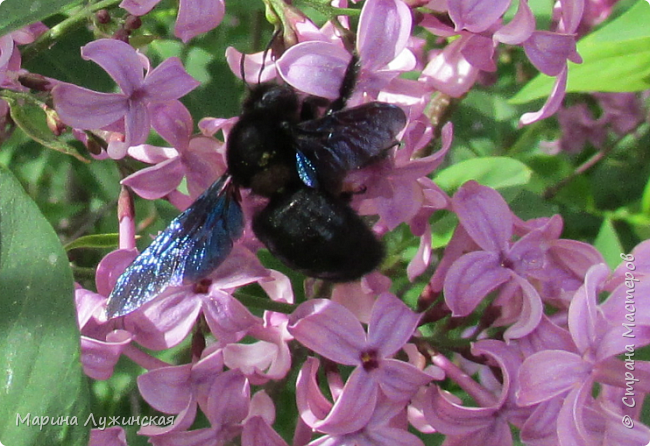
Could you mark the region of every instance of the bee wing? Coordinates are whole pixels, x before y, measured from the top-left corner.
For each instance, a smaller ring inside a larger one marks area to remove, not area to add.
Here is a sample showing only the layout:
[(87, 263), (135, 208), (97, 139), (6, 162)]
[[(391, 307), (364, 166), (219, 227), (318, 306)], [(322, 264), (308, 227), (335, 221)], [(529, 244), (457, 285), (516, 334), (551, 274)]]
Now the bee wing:
[(323, 183), (333, 185), (340, 184), (347, 171), (362, 167), (379, 158), (392, 146), (396, 143), (395, 139), (397, 135), (405, 126), (407, 118), (403, 110), (395, 105), (378, 102), (372, 102), (355, 107), (334, 112), (320, 118), (298, 123), (294, 130), (297, 165), (301, 179), (307, 186), (314, 187)]
[(107, 316), (110, 318), (130, 313), (153, 299), (168, 287), (195, 282), (207, 276), (223, 262), (232, 249), (234, 242), (241, 236), (244, 226), (243, 214), (238, 202), (234, 197), (229, 175), (224, 175), (203, 192), (192, 205), (172, 221), (136, 259), (132, 262), (118, 279), (107, 303)]

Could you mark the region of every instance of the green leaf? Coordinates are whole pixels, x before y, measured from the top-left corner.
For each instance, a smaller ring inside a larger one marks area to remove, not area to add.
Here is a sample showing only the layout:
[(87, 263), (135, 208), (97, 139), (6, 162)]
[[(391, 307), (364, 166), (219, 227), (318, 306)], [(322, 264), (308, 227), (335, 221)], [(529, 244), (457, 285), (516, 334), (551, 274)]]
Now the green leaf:
[(4, 35), (21, 28), (27, 25), (44, 19), (70, 6), (80, 3), (80, 0), (5, 0), (0, 3), (0, 36)]
[[(578, 44), (577, 49), (583, 60), (582, 64), (569, 63), (567, 92), (626, 92), (641, 91), (650, 88), (650, 29), (647, 25), (650, 21), (650, 5), (645, 1), (639, 1), (636, 5), (615, 20), (581, 40)], [(555, 78), (540, 74), (528, 84), (509, 101), (514, 104), (523, 103), (548, 96), (555, 82)]]
[(434, 179), (437, 185), (449, 193), (453, 193), (457, 189), (463, 184), (470, 180), (475, 180), (484, 185), (497, 189), (506, 189), (513, 188), (527, 184), (530, 180), (531, 176), (531, 169), (520, 161), (506, 157), (482, 157), (467, 160), (453, 165), (439, 172)]
[(609, 267), (613, 269), (617, 267), (620, 262), (620, 254), (625, 252), (620, 241), (617, 233), (610, 218), (606, 218), (603, 222), (594, 243), (595, 248), (603, 255)]
[(72, 156), (83, 162), (90, 162), (72, 146), (68, 144), (61, 138), (54, 135), (47, 125), (48, 113), (54, 113), (51, 109), (44, 111), (43, 103), (31, 95), (5, 90), (0, 93), (0, 98), (4, 99), (9, 105), (10, 109), (10, 114), (15, 123), (30, 137), (37, 142), (47, 147)]
[[(87, 381), (83, 374), (79, 358), (79, 336), (75, 312), (73, 280), (68, 260), (54, 231), (10, 172), (0, 168), (0, 322), (0, 441), (6, 445), (87, 445), (89, 428), (83, 425), (88, 415), (89, 399)], [(41, 426), (27, 425), (26, 418), (46, 417), (76, 417), (77, 423), (71, 418), (65, 424), (54, 426), (50, 424)]]
[(65, 250), (69, 251), (73, 249), (84, 248), (114, 248), (118, 245), (119, 239), (119, 234), (115, 233), (111, 234), (88, 235), (80, 237), (64, 246)]

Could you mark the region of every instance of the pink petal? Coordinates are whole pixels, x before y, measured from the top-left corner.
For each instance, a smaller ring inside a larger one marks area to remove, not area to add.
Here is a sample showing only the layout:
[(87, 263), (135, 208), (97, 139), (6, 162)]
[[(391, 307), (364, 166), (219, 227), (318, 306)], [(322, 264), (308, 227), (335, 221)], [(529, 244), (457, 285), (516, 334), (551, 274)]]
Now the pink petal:
[(482, 248), (487, 251), (506, 253), (508, 249), (508, 244), (512, 236), (513, 225), (511, 212), (506, 202), (496, 190), (481, 185), (474, 181), (468, 181), (458, 190), (452, 199), (452, 208), (459, 218), (460, 222), (473, 240)]
[(128, 186), (141, 197), (149, 200), (158, 199), (164, 197), (179, 186), (184, 176), (184, 168), (179, 158), (173, 158), (153, 166), (146, 168), (140, 170), (122, 180), (121, 184)]
[(124, 144), (128, 147), (135, 145), (141, 144), (145, 142), (150, 132), (150, 118), (148, 109), (142, 101), (129, 101), (130, 105), (125, 117), (125, 137)]
[(508, 342), (513, 339), (519, 339), (531, 333), (540, 323), (543, 313), (544, 308), (540, 297), (536, 289), (526, 280), (515, 274), (512, 275), (522, 289), (522, 309), (517, 321), (507, 329), (503, 336), (505, 341)]
[(368, 378), (367, 374), (360, 368), (356, 368), (349, 377), (340, 396), (325, 419), (315, 423), (309, 427), (324, 433), (336, 435), (346, 434), (360, 430), (368, 423), (371, 418), (375, 408), (377, 399), (378, 388), (374, 380)]
[(201, 84), (187, 73), (180, 60), (176, 57), (170, 57), (164, 61), (150, 72), (145, 78), (143, 86), (150, 101), (164, 101), (173, 99), (177, 99), (185, 95)]
[(141, 16), (146, 14), (156, 5), (161, 1), (159, 0), (124, 0), (120, 3), (119, 7), (125, 9), (131, 14), (137, 16)]
[(290, 322), (287, 328), (297, 341), (313, 351), (341, 364), (350, 365), (360, 365), (360, 355), (366, 346), (366, 335), (360, 323), (349, 310), (337, 303), (324, 299), (315, 299), (303, 303), (290, 315)]
[(142, 145), (131, 146), (128, 150), (129, 156), (148, 164), (157, 164), (179, 156), (177, 149), (166, 147), (160, 147), (147, 144), (140, 144)]
[(125, 430), (121, 427), (115, 425), (114, 427), (91, 429), (90, 432), (89, 446), (127, 446)]
[(178, 100), (173, 100), (149, 105), (149, 111), (153, 128), (168, 142), (175, 148), (182, 152), (188, 148), (190, 138), (193, 131), (193, 120), (187, 108)]
[(378, 298), (374, 304), (368, 329), (368, 333), (369, 347), (377, 349), (380, 357), (389, 357), (396, 353), (414, 334), (417, 328), (421, 315), (414, 312), (400, 300), (390, 293), (382, 293)]
[(113, 39), (100, 39), (89, 43), (82, 48), (82, 57), (87, 60), (91, 60), (99, 65), (111, 76), (126, 95), (130, 95), (142, 85), (144, 74), (144, 69), (135, 49), (125, 42)]
[(330, 43), (315, 41), (301, 43), (292, 47), (283, 54), (276, 64), (279, 73), (284, 80), (295, 88), (309, 94), (330, 99), (338, 98), (340, 85), (351, 56), (346, 50), (337, 45)]
[(526, 113), (520, 117), (519, 126), (528, 125), (553, 115), (560, 107), (566, 91), (567, 73), (567, 69), (566, 65), (557, 78), (553, 89), (546, 102), (540, 110), (536, 112)]
[(576, 385), (588, 379), (591, 369), (591, 365), (583, 361), (581, 357), (573, 353), (557, 350), (546, 350), (534, 354), (526, 359), (519, 370), (519, 389), (517, 393), (517, 404), (526, 406), (549, 400), (568, 391)]
[(598, 299), (598, 295), (609, 275), (609, 268), (604, 264), (599, 264), (590, 268), (585, 277), (584, 284), (575, 294), (571, 302), (568, 314), (568, 325), (573, 339), (579, 351), (583, 353), (595, 348), (601, 334), (598, 329), (600, 329), (602, 313), (597, 309)]
[(438, 386), (432, 386), (426, 394), (428, 400), (424, 407), (424, 414), (427, 421), (435, 428), (437, 432), (447, 435), (457, 435), (474, 432), (481, 428), (492, 424), (496, 410), (495, 408), (464, 407), (449, 400)]
[(365, 2), (360, 16), (358, 30), (358, 52), (364, 68), (369, 71), (373, 71), (383, 67), (393, 60), (405, 48), (410, 35), (412, 18), (410, 8), (400, 0), (371, 0)]
[(136, 340), (140, 345), (153, 350), (162, 350), (177, 345), (186, 337), (193, 327), (200, 310), (198, 298), (187, 290), (182, 289), (170, 289), (165, 295), (158, 298), (140, 310), (132, 313), (125, 317), (125, 327), (136, 335)]
[(199, 34), (207, 32), (217, 27), (224, 17), (225, 11), (223, 0), (181, 0), (179, 4), (178, 16), (174, 30), (174, 34), (178, 37), (185, 43)]
[(167, 413), (177, 414), (186, 409), (192, 400), (191, 363), (178, 366), (173, 366), (156, 369), (147, 372), (137, 377), (138, 389), (143, 398), (155, 409), (162, 412)]
[(487, 37), (479, 35), (471, 35), (466, 41), (461, 51), (462, 54), (471, 65), (481, 70), (491, 72), (496, 71), (496, 64), (494, 61), (494, 44), (493, 40)]
[(107, 341), (102, 341), (83, 336), (81, 338), (81, 355), (80, 360), (85, 374), (96, 380), (106, 380), (112, 376), (114, 368), (124, 349), (132, 340), (132, 334), (123, 330), (117, 330), (107, 335)]
[(61, 119), (70, 126), (81, 129), (100, 129), (122, 118), (128, 111), (127, 99), (123, 94), (100, 93), (70, 84), (60, 83), (53, 88), (52, 92), (55, 108)]
[(302, 420), (308, 425), (313, 425), (324, 419), (332, 408), (332, 404), (324, 397), (316, 380), (319, 364), (318, 359), (309, 356), (301, 368), (296, 383), (296, 403)]
[(492, 253), (479, 251), (466, 254), (456, 261), (449, 270), (444, 282), (444, 288), (445, 300), (455, 317), (468, 316), (488, 294), (510, 278), (510, 272), (500, 265), (499, 255)]
[[(271, 61), (269, 56), (264, 52), (260, 52), (252, 54), (243, 54), (232, 47), (226, 48), (226, 60), (232, 72), (238, 77), (248, 83), (261, 83), (269, 81), (276, 78), (276, 64)], [(244, 57), (243, 73), (242, 74), (241, 60)], [(208, 133), (211, 135), (215, 133)]]
[(531, 36), (523, 45), (527, 56), (533, 65), (541, 72), (549, 76), (559, 76), (562, 71), (566, 68), (566, 63), (567, 59), (575, 61), (576, 49), (575, 37), (572, 35), (567, 35), (544, 31), (536, 31)]
[(527, 0), (520, 0), (517, 12), (511, 21), (494, 33), (493, 38), (496, 41), (510, 45), (518, 45), (520, 44), (529, 38), (535, 29), (535, 18), (529, 6)]
[(259, 321), (242, 303), (227, 293), (219, 290), (211, 290), (208, 298), (204, 299), (203, 306), (203, 311), (207, 322), (212, 332), (218, 337), (231, 337), (239, 333), (247, 330)]
[(216, 378), (209, 390), (206, 415), (213, 426), (220, 426), (230, 424), (239, 423), (245, 418), (248, 413), (250, 402), (250, 387), (247, 380), (240, 370), (230, 370), (223, 373)]
[(420, 370), (412, 364), (392, 359), (384, 359), (377, 370), (373, 371), (372, 374), (385, 396), (392, 401), (394, 401), (406, 403), (416, 394), (420, 387), (425, 385), (433, 379), (430, 375)]
[(472, 87), (476, 80), (479, 72), (479, 69), (471, 65), (462, 54), (462, 51), (465, 40), (462, 36), (461, 38), (455, 40), (432, 58), (422, 72), (421, 80), (425, 81), (428, 85), (444, 93), (456, 98), (460, 97), (468, 91)]
[(270, 446), (288, 446), (287, 444), (278, 433), (271, 428), (261, 417), (257, 416), (251, 418), (244, 426), (241, 438), (241, 442), (242, 446), (257, 446), (261, 445)]
[(497, 22), (510, 5), (510, 0), (493, 0), (489, 2), (478, 0), (452, 0), (448, 2), (449, 10), (449, 15), (456, 26), (454, 30), (458, 31), (465, 29), (474, 33), (481, 33)]

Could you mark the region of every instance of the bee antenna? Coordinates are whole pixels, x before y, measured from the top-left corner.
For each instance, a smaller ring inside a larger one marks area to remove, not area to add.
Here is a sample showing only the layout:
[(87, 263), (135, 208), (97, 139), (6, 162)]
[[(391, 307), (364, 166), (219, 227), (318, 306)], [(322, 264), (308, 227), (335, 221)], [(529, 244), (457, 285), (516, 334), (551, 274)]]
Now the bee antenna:
[(245, 68), (244, 70), (245, 64), (245, 60), (246, 54), (242, 53), (242, 56), (240, 60), (240, 74), (243, 81), (247, 90), (251, 90), (251, 88), (246, 79), (245, 74)]
[(258, 74), (258, 84), (262, 83), (261, 82), (261, 79), (262, 73), (265, 67), (265, 64), (267, 56), (273, 44), (282, 31), (282, 27), (278, 27), (274, 32), (269, 42), (264, 50), (262, 60), (262, 66)]

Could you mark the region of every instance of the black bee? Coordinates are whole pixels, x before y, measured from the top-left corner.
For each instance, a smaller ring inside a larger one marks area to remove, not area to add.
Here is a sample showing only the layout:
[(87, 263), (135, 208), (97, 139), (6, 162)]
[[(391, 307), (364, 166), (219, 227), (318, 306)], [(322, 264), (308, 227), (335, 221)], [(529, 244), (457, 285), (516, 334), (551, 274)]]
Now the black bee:
[(376, 268), (383, 257), (383, 247), (363, 221), (348, 204), (350, 195), (342, 192), (343, 179), (348, 171), (363, 167), (379, 159), (396, 143), (395, 139), (406, 123), (405, 113), (398, 107), (387, 103), (373, 102), (347, 109), (342, 109), (354, 88), (358, 67), (357, 59), (353, 56), (340, 87), (340, 96), (323, 116), (316, 118), (312, 101), (302, 101), (290, 86), (266, 83), (251, 88), (238, 121), (229, 133), (226, 153), (228, 172), (214, 183), (140, 254), (118, 279), (107, 304), (108, 318), (130, 313), (154, 298), (168, 287), (197, 282), (207, 276), (222, 263), (243, 231), (244, 222), (236, 187), (250, 188), (253, 193), (268, 198), (268, 204), (253, 218), (252, 227), (257, 238), (265, 244), (271, 253), (288, 266), (309, 276), (340, 282), (355, 280)]

